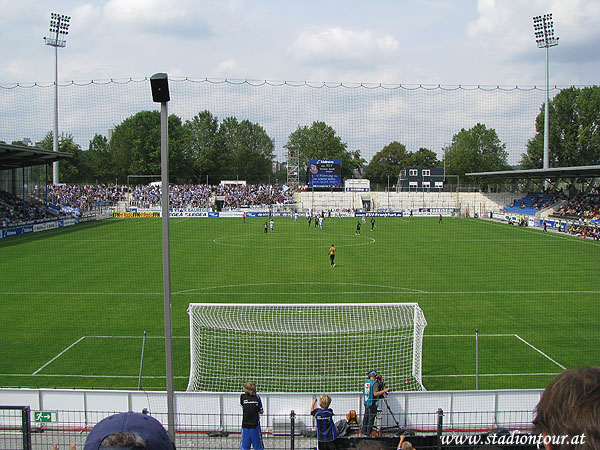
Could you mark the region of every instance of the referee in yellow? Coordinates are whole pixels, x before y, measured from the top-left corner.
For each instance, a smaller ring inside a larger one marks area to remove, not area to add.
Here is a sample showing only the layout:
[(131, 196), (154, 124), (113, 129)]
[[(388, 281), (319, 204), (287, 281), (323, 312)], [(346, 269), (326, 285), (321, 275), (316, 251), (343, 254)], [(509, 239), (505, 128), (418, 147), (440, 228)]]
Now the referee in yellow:
[(335, 267), (334, 258), (335, 260), (335, 252), (336, 250), (334, 244), (332, 244), (328, 252), (329, 254), (331, 267)]

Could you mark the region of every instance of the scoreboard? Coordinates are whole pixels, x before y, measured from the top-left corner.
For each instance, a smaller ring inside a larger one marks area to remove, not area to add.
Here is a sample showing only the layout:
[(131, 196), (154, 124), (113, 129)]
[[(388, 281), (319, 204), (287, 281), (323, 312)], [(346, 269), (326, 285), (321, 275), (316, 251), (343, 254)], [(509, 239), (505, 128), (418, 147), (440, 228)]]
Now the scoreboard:
[(307, 186), (317, 188), (339, 188), (342, 186), (341, 173), (341, 160), (320, 160), (311, 159), (309, 162), (309, 182)]

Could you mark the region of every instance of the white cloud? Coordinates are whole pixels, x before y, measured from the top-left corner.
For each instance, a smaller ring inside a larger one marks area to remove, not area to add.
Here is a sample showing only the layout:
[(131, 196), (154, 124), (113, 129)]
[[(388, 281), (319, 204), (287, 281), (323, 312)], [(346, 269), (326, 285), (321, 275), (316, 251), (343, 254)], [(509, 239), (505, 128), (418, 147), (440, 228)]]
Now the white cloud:
[(118, 24), (131, 30), (148, 34), (162, 34), (171, 37), (182, 37), (187, 38), (200, 37), (212, 34), (211, 26), (209, 26), (210, 21), (221, 12), (227, 15), (228, 7), (224, 6), (207, 6), (201, 2), (190, 0), (109, 0), (103, 8), (105, 18), (109, 23)]
[(234, 58), (230, 58), (218, 64), (217, 68), (215, 70), (215, 76), (225, 78), (235, 78), (239, 77), (239, 74), (245, 71)]
[(295, 58), (305, 63), (320, 65), (337, 64), (342, 63), (361, 66), (371, 65), (388, 58), (398, 50), (400, 44), (392, 35), (375, 36), (370, 30), (356, 31), (335, 27), (321, 32), (302, 32), (287, 51)]
[(511, 55), (527, 51), (535, 47), (532, 17), (553, 12), (555, 33), (563, 40), (568, 40), (570, 45), (584, 45), (590, 41), (597, 41), (600, 34), (597, 24), (600, 20), (600, 2), (596, 0), (571, 0), (567, 2), (563, 0), (534, 0), (526, 3), (521, 0), (477, 0), (477, 11), (480, 16), (466, 26), (466, 36), (481, 47)]
[(109, 0), (105, 7), (106, 13), (114, 19), (125, 22), (138, 22), (150, 24), (153, 23), (163, 23), (184, 18), (186, 14), (186, 9), (180, 0)]

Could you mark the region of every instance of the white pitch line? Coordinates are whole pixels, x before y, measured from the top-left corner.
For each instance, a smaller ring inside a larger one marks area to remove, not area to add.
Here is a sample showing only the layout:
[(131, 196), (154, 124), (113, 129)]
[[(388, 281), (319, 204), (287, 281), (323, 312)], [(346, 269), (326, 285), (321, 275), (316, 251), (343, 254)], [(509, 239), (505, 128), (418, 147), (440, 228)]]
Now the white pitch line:
[[(559, 373), (527, 373), (525, 374), (479, 374), (480, 377), (499, 377), (520, 376), (555, 376)], [(422, 375), (422, 378), (448, 378), (469, 377), (476, 377), (476, 374), (456, 374), (454, 375)]]
[[(0, 377), (29, 377), (33, 376), (40, 377), (59, 377), (82, 378), (108, 378), (131, 379), (137, 379), (140, 377), (137, 375), (92, 375), (70, 374), (7, 374), (0, 374)], [(148, 379), (164, 379), (166, 376), (147, 376), (145, 375), (141, 378)], [(184, 376), (174, 376), (174, 378), (179, 379), (187, 379), (190, 377)]]
[(427, 294), (421, 291), (413, 292), (404, 292), (400, 291), (394, 292), (387, 291), (383, 292), (361, 291), (343, 291), (335, 292), (328, 291), (324, 292), (263, 292), (241, 293), (222, 293), (200, 292), (182, 292), (174, 293), (172, 294), (193, 296), (196, 295), (215, 296), (219, 295), (236, 296), (253, 296), (258, 295), (262, 296), (269, 295), (281, 295), (298, 296), (321, 295), (325, 295), (329, 296), (341, 294), (350, 294), (348, 295), (357, 294), (390, 294), (388, 295), (397, 294)]
[[(570, 291), (551, 290), (519, 291), (426, 291), (407, 288), (393, 287), (389, 289), (399, 289), (396, 291), (385, 291), (335, 292), (329, 291), (316, 293), (329, 295), (334, 294), (356, 293), (365, 294), (379, 294), (410, 295), (421, 294), (430, 296), (437, 295), (475, 295), (498, 294), (502, 295), (525, 294), (552, 294), (571, 295), (594, 294), (600, 294), (600, 290), (586, 290)], [(122, 296), (163, 295), (163, 292), (0, 292), (0, 295), (6, 296), (11, 295), (27, 296), (36, 295), (61, 295), (84, 296), (109, 296), (120, 295)], [(209, 292), (210, 295), (310, 295), (316, 292), (252, 292), (248, 293), (240, 292)], [(171, 295), (184, 295), (197, 294), (202, 295), (201, 290), (222, 288), (222, 285), (208, 288), (197, 288), (174, 292)], [(240, 287), (233, 285), (229, 287)]]
[[(469, 337), (473, 338), (477, 335), (473, 334), (462, 334), (434, 335), (430, 335), (424, 334), (424, 337)], [(480, 338), (481, 336), (488, 337), (513, 337), (516, 335), (512, 334), (479, 334)]]
[(45, 364), (32, 373), (32, 375), (36, 375), (42, 370), (61, 356), (73, 347), (83, 340), (86, 336), (83, 336), (80, 338), (65, 349)]
[(559, 363), (537, 348), (525, 340), (520, 337), (519, 335), (515, 334), (514, 336), (521, 341), (542, 355), (555, 364), (561, 368), (561, 369), (566, 370), (566, 367)]
[[(99, 335), (93, 335), (89, 336), (84, 336), (88, 338), (116, 339), (143, 339), (143, 336), (119, 336)], [(147, 339), (164, 339), (164, 336), (146, 336)], [(189, 339), (189, 336), (172, 336), (173, 339)]]

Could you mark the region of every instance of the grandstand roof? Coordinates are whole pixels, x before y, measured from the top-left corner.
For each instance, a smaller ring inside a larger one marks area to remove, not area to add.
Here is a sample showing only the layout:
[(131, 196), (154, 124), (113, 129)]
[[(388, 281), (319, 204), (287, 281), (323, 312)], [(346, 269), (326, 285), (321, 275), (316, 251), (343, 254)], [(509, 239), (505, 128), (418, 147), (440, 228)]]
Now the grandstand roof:
[(71, 158), (73, 155), (69, 153), (58, 152), (20, 145), (13, 145), (0, 143), (0, 170), (3, 170), (49, 164), (61, 160)]
[(591, 166), (561, 167), (557, 168), (519, 170), (488, 172), (470, 173), (466, 173), (467, 176), (473, 176), (491, 178), (543, 179), (564, 178), (591, 178), (600, 177), (600, 165), (593, 165)]

